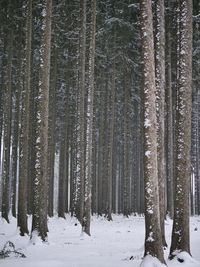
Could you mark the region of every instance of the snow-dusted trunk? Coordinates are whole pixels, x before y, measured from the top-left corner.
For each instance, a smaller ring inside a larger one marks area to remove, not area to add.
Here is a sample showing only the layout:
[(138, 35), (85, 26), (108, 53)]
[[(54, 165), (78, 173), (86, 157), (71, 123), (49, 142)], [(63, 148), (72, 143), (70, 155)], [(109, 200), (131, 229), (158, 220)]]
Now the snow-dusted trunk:
[(16, 206), (17, 198), (17, 186), (18, 166), (18, 154), (19, 136), (19, 132), (20, 112), (20, 96), (22, 88), (23, 80), (23, 74), (22, 67), (23, 63), (22, 58), (24, 48), (20, 42), (22, 37), (22, 32), (20, 32), (19, 37), (19, 44), (17, 56), (17, 66), (18, 66), (17, 70), (17, 74), (18, 78), (15, 90), (14, 99), (15, 97), (14, 106), (14, 110), (12, 120), (13, 127), (12, 128), (12, 137), (13, 135), (12, 142), (12, 158), (11, 162), (12, 166), (11, 197), (11, 202), (12, 214), (15, 218), (17, 216), (16, 214), (16, 210), (17, 204)]
[(129, 107), (130, 89), (128, 79), (129, 79), (129, 75), (128, 73), (125, 77), (124, 84), (124, 124), (123, 126), (124, 130), (123, 135), (124, 133), (124, 148), (123, 152), (124, 168), (124, 175), (123, 194), (124, 194), (123, 199), (123, 214), (126, 216), (130, 215), (130, 190), (131, 186), (130, 177), (130, 142), (129, 123), (130, 125), (129, 116)]
[[(0, 88), (1, 86), (0, 95), (0, 154), (1, 156), (1, 151), (3, 143), (2, 140), (3, 123), (3, 92), (4, 76), (4, 71), (5, 65), (4, 67), (5, 58), (5, 54), (6, 53), (2, 53), (2, 62), (0, 76)], [(4, 52), (5, 48), (5, 39), (4, 41), (2, 36), (2, 39), (0, 39), (2, 42), (2, 51)], [(0, 160), (0, 176), (2, 171), (1, 165), (2, 159), (2, 158)], [(1, 206), (1, 188), (0, 190), (0, 208)]]
[(85, 72), (86, 50), (86, 6), (87, 0), (80, 0), (80, 20), (79, 43), (78, 67), (78, 85), (77, 108), (78, 115), (77, 136), (77, 164), (76, 177), (75, 208), (75, 212), (77, 217), (81, 223), (83, 219), (84, 199), (84, 191), (85, 169), (85, 112)]
[(170, 251), (170, 257), (173, 258), (177, 252), (184, 251), (190, 253), (189, 228), (189, 198), (191, 167), (190, 157), (191, 139), (191, 107), (192, 91), (191, 87), (192, 71), (192, 0), (180, 0), (180, 15), (178, 23), (179, 33), (179, 37), (177, 45), (178, 49), (178, 58), (179, 58), (177, 66), (178, 70), (177, 91), (177, 113), (176, 117), (177, 121), (176, 132), (176, 143), (175, 176), (175, 188), (174, 219), (172, 235), (172, 241)]
[(164, 6), (164, 0), (156, 0), (155, 3), (156, 10), (155, 15), (155, 64), (156, 98), (156, 103), (157, 125), (157, 146), (158, 168), (158, 172), (159, 194), (160, 216), (160, 222), (162, 234), (163, 246), (167, 246), (165, 239), (165, 229), (164, 224), (166, 208), (165, 201), (165, 186), (166, 180), (165, 182), (166, 177), (165, 168), (165, 151), (164, 120), (165, 114), (164, 116), (165, 110), (164, 111), (165, 103), (165, 29)]
[[(28, 189), (27, 187), (28, 195), (28, 200), (27, 198), (28, 204), (28, 214), (33, 214), (33, 196), (34, 192), (33, 188), (35, 176), (35, 169), (36, 149), (36, 110), (37, 94), (38, 88), (36, 74), (37, 76), (38, 75), (38, 71), (37, 70), (37, 74), (36, 73), (32, 71), (31, 74), (31, 88), (30, 93), (29, 114), (30, 122), (29, 125), (29, 153), (28, 158), (29, 156), (28, 163)], [(39, 70), (39, 60), (34, 61), (32, 57), (32, 66), (31, 70), (35, 69)], [(32, 1), (33, 7), (34, 10), (34, 4)], [(38, 47), (37, 49), (34, 51), (38, 51)]]
[(134, 205), (133, 208), (134, 208), (133, 212), (138, 212), (139, 214), (143, 213), (142, 206), (141, 197), (143, 189), (142, 180), (143, 180), (142, 173), (144, 173), (140, 170), (142, 169), (141, 164), (142, 144), (142, 140), (141, 136), (143, 136), (140, 125), (141, 123), (141, 106), (139, 105), (137, 101), (134, 105), (135, 105), (134, 109), (136, 113), (136, 115), (134, 123), (134, 127), (136, 127), (136, 139), (135, 144), (133, 148), (134, 149), (133, 153), (134, 161), (134, 165), (132, 168), (133, 183), (132, 187), (133, 187), (132, 193), (132, 197)]
[(171, 30), (172, 25), (171, 18), (172, 20), (171, 11), (172, 7), (171, 6), (171, 1), (167, 1), (168, 3), (166, 7), (168, 10), (166, 17), (166, 168), (167, 190), (167, 210), (169, 214), (170, 217), (173, 218), (173, 167), (173, 156), (174, 158), (173, 151), (173, 111), (172, 90), (172, 60), (171, 55), (172, 49), (171, 45), (172, 41)]
[(200, 91), (198, 91), (198, 95), (197, 99), (198, 103), (198, 119), (197, 128), (198, 134), (197, 148), (198, 152), (197, 153), (198, 157), (197, 158), (197, 170), (198, 170), (196, 182), (196, 188), (195, 193), (196, 207), (195, 205), (196, 214), (200, 215), (200, 173), (199, 169), (200, 163), (200, 139), (199, 141), (200, 135)]
[(67, 163), (68, 143), (68, 139), (67, 141), (68, 135), (68, 111), (69, 113), (68, 104), (68, 92), (66, 92), (65, 100), (64, 103), (65, 109), (65, 113), (62, 124), (61, 129), (61, 135), (60, 148), (59, 167), (59, 178), (58, 197), (58, 216), (61, 217), (65, 218), (65, 212), (66, 208), (65, 203), (66, 205), (66, 200), (68, 197), (68, 193), (66, 190), (66, 186), (68, 182), (67, 166), (68, 162)]
[[(97, 199), (98, 215), (102, 215), (103, 211), (103, 184), (104, 170), (103, 165), (104, 167), (104, 140), (106, 139), (105, 136), (105, 130), (104, 132), (106, 121), (106, 116), (107, 96), (107, 90), (103, 90), (102, 92), (101, 103), (101, 114), (99, 132), (99, 138), (98, 143), (99, 141), (98, 154), (98, 174), (97, 185), (98, 191)], [(105, 84), (104, 81), (102, 84), (102, 89)], [(103, 80), (103, 76), (102, 79)]]
[(198, 184), (197, 184), (199, 173), (199, 162), (198, 164), (199, 158), (199, 140), (198, 126), (199, 122), (198, 111), (199, 107), (198, 106), (198, 98), (199, 92), (198, 90), (193, 93), (192, 108), (191, 125), (191, 163), (192, 171), (191, 180), (190, 197), (191, 203), (190, 201), (191, 210), (191, 214), (192, 216), (196, 214), (198, 203), (196, 200), (197, 194), (197, 188)]
[(111, 80), (111, 107), (110, 120), (109, 118), (110, 123), (109, 136), (109, 145), (108, 164), (108, 220), (112, 220), (112, 212), (113, 208), (112, 206), (113, 188), (113, 162), (114, 154), (113, 156), (114, 146), (114, 137), (115, 117), (115, 108), (116, 110), (115, 104), (116, 84), (115, 79), (116, 79), (115, 60), (114, 60), (113, 64), (113, 68)]
[(48, 133), (48, 214), (51, 218), (53, 215), (53, 211), (54, 207), (53, 203), (54, 195), (54, 174), (55, 154), (55, 150), (56, 120), (56, 85), (57, 81), (58, 63), (58, 50), (55, 38), (54, 39), (54, 43), (52, 56), (53, 66), (51, 72), (51, 79), (49, 97), (49, 112)]
[(85, 176), (85, 191), (84, 208), (83, 227), (83, 231), (89, 235), (90, 235), (90, 228), (91, 206), (91, 197), (92, 175), (92, 166), (93, 138), (93, 117), (94, 109), (93, 105), (94, 97), (94, 78), (95, 56), (95, 44), (96, 22), (96, 0), (91, 0), (91, 22), (90, 35), (89, 58), (89, 69), (88, 86), (87, 109), (87, 115), (86, 138), (86, 160), (85, 167), (86, 165)]
[[(109, 188), (108, 177), (108, 161), (109, 145), (108, 147), (109, 139), (109, 119), (108, 121), (109, 115), (109, 102), (110, 98), (109, 89), (109, 84), (108, 80), (106, 81), (105, 82), (105, 88), (104, 90), (106, 91), (105, 95), (105, 99), (103, 105), (103, 111), (104, 115), (102, 118), (103, 122), (102, 129), (102, 155), (102, 169), (100, 170), (102, 179), (102, 188), (101, 186), (102, 192), (102, 211), (105, 215), (106, 217), (108, 214), (108, 205), (109, 207), (108, 201), (108, 197), (109, 193), (108, 192)], [(107, 77), (109, 76), (107, 75), (106, 75)]]
[[(13, 49), (13, 45), (14, 33), (12, 27), (12, 22), (10, 26), (9, 25), (8, 41), (6, 49), (6, 67), (4, 80), (5, 84), (4, 91), (4, 105), (3, 128), (3, 134), (4, 132), (3, 141), (3, 153), (2, 176), (2, 217), (8, 222), (9, 222), (8, 213), (9, 213), (10, 205), (10, 163), (11, 141), (11, 124), (12, 110), (11, 112), (12, 104), (12, 69)], [(13, 15), (11, 4), (9, 1), (8, 13), (10, 21)]]
[(20, 234), (23, 235), (28, 233), (27, 218), (27, 185), (28, 173), (29, 137), (29, 123), (30, 119), (29, 114), (30, 89), (31, 67), (31, 51), (32, 29), (32, 0), (27, 1), (27, 7), (26, 18), (27, 16), (26, 25), (26, 42), (25, 51), (24, 74), (24, 86), (22, 90), (21, 99), (21, 125), (20, 132), (19, 155), (19, 179), (18, 192), (19, 190), (18, 197), (18, 217), (17, 215), (18, 222), (18, 226), (20, 229)]
[(36, 174), (34, 184), (34, 206), (32, 228), (32, 232), (36, 231), (41, 237), (44, 242), (46, 238), (48, 229), (47, 226), (47, 162), (48, 140), (48, 120), (49, 98), (49, 87), (50, 65), (50, 59), (51, 37), (51, 24), (52, 0), (42, 0), (42, 15), (41, 13), (42, 20), (42, 37), (40, 51), (40, 58), (39, 81), (39, 87), (37, 101), (37, 120), (36, 137), (37, 135), (36, 144), (36, 159), (35, 168)]
[(193, 4), (193, 15), (194, 21), (193, 26), (194, 24), (193, 30), (194, 28), (193, 37), (193, 44), (194, 48), (193, 51), (198, 51), (197, 53), (193, 53), (193, 93), (195, 90), (196, 96), (196, 108), (193, 107), (195, 115), (195, 121), (196, 119), (195, 126), (195, 143), (194, 140), (195, 146), (196, 146), (194, 150), (194, 145), (193, 143), (192, 150), (192, 154), (194, 154), (195, 160), (195, 167), (194, 171), (195, 175), (195, 195), (194, 199), (195, 213), (196, 214), (200, 215), (200, 168), (199, 170), (200, 162), (200, 92), (199, 88), (200, 76), (200, 64), (199, 60), (200, 54), (199, 46), (200, 34), (199, 28), (200, 22), (200, 5), (199, 1), (194, 1)]
[(98, 179), (97, 172), (98, 168), (97, 164), (98, 156), (98, 144), (97, 140), (98, 134), (97, 122), (96, 109), (97, 102), (96, 93), (94, 93), (94, 100), (93, 104), (94, 108), (93, 121), (93, 157), (92, 176), (92, 214), (97, 213), (97, 207), (98, 201), (97, 203), (98, 189)]
[(141, 0), (140, 4), (141, 16), (141, 28), (142, 50), (143, 91), (144, 109), (144, 179), (145, 201), (145, 227), (146, 231), (145, 242), (145, 255), (150, 255), (157, 258), (164, 263), (162, 244), (162, 240), (160, 224), (159, 199), (158, 186), (157, 159), (157, 134), (156, 127), (157, 129), (156, 110), (156, 95), (155, 72), (154, 50), (153, 39), (152, 12), (151, 1), (147, 0)]

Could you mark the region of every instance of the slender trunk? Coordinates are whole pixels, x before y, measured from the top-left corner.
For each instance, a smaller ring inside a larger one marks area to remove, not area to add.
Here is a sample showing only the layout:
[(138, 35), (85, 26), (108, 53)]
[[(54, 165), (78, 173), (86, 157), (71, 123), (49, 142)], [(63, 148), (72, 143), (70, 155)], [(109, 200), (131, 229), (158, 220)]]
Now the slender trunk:
[(95, 56), (95, 44), (96, 22), (96, 0), (91, 0), (91, 16), (90, 35), (89, 58), (89, 80), (87, 104), (87, 119), (86, 142), (86, 161), (85, 184), (85, 191), (84, 208), (83, 227), (83, 231), (89, 235), (90, 235), (90, 231), (91, 209), (91, 198), (92, 178), (92, 174), (93, 140), (93, 125), (94, 103), (94, 78)]
[[(18, 73), (18, 80), (15, 93), (15, 107), (13, 117), (13, 129), (12, 148), (12, 179), (11, 188), (12, 196), (11, 200), (12, 214), (15, 218), (16, 216), (16, 204), (17, 198), (16, 200), (17, 194), (17, 185), (18, 165), (18, 157), (19, 137), (19, 126), (20, 106), (20, 94), (22, 79), (21, 75), (22, 71), (22, 69), (21, 52), (22, 51), (20, 51), (18, 56), (20, 60), (18, 67), (19, 68)], [(21, 46), (20, 49), (21, 50)]]
[(156, 8), (156, 15), (155, 38), (155, 71), (156, 91), (156, 95), (157, 129), (157, 139), (158, 147), (157, 145), (158, 167), (158, 172), (159, 194), (160, 216), (160, 223), (162, 235), (163, 246), (166, 247), (167, 245), (165, 238), (165, 214), (166, 210), (165, 199), (165, 186), (166, 182), (165, 165), (165, 138), (164, 134), (165, 128), (164, 130), (165, 109), (164, 111), (165, 103), (165, 31), (164, 8), (164, 0), (155, 0)]
[(65, 113), (62, 125), (61, 136), (60, 148), (59, 167), (59, 174), (58, 203), (58, 216), (61, 217), (65, 218), (65, 210), (66, 198), (68, 198), (68, 193), (66, 190), (66, 184), (68, 183), (67, 166), (68, 163), (67, 160), (68, 147), (67, 146), (68, 140), (67, 142), (68, 134), (68, 95), (66, 95), (66, 100), (64, 101), (65, 109)]
[(54, 175), (55, 155), (55, 149), (56, 143), (55, 145), (56, 117), (56, 102), (55, 104), (56, 98), (56, 93), (57, 73), (57, 67), (58, 69), (57, 63), (57, 58), (58, 56), (56, 44), (53, 49), (53, 54), (52, 58), (53, 64), (51, 78), (50, 90), (49, 95), (49, 116), (48, 137), (48, 214), (51, 218), (53, 216), (54, 208), (54, 204), (53, 206), (54, 200)]
[(167, 195), (167, 210), (169, 214), (170, 217), (173, 218), (173, 168), (174, 170), (173, 163), (173, 109), (172, 88), (172, 81), (171, 50), (171, 22), (172, 16), (170, 16), (171, 14), (171, 2), (167, 1), (168, 3), (166, 7), (168, 8), (168, 12), (166, 18), (166, 103), (167, 103), (166, 107), (167, 111), (166, 110), (167, 116), (166, 137), (166, 163)]
[(79, 46), (79, 59), (78, 66), (79, 70), (78, 75), (78, 116), (77, 147), (77, 176), (76, 181), (77, 185), (76, 200), (75, 198), (76, 204), (76, 215), (81, 224), (83, 220), (84, 198), (84, 191), (85, 169), (85, 113), (85, 72), (86, 50), (86, 6), (87, 0), (80, 0), (80, 19)]
[(19, 149), (19, 183), (18, 212), (18, 226), (20, 229), (20, 235), (28, 234), (27, 215), (27, 189), (28, 169), (28, 165), (29, 143), (29, 119), (30, 121), (29, 113), (30, 93), (31, 71), (31, 51), (32, 29), (32, 0), (29, 0), (27, 4), (27, 10), (26, 33), (26, 44), (25, 51), (24, 74), (25, 72), (24, 79), (24, 88), (22, 89), (22, 93), (21, 100), (22, 98), (21, 117), (20, 142)]
[(124, 203), (124, 215), (126, 216), (130, 215), (130, 206), (129, 204), (130, 194), (129, 192), (131, 184), (130, 183), (130, 163), (129, 165), (130, 149), (129, 151), (130, 144), (129, 140), (130, 136), (129, 131), (129, 109), (128, 111), (129, 105), (129, 94), (130, 94), (129, 90), (128, 75), (125, 76), (124, 87), (124, 132), (123, 130), (124, 138), (124, 151), (123, 155), (124, 165)]
[(13, 41), (14, 35), (12, 27), (8, 36), (7, 57), (6, 63), (5, 84), (5, 88), (4, 101), (5, 105), (4, 112), (4, 128), (3, 126), (4, 132), (4, 146), (3, 155), (2, 186), (2, 216), (9, 224), (8, 213), (9, 215), (10, 203), (10, 160), (11, 138), (11, 118), (12, 96), (12, 69), (13, 47)]
[(112, 184), (113, 184), (113, 156), (114, 148), (114, 135), (115, 117), (115, 101), (116, 87), (115, 78), (116, 80), (115, 65), (115, 61), (113, 64), (112, 80), (111, 89), (111, 105), (110, 124), (109, 145), (109, 160), (108, 167), (109, 165), (108, 174), (108, 220), (112, 220), (112, 202), (113, 188)]

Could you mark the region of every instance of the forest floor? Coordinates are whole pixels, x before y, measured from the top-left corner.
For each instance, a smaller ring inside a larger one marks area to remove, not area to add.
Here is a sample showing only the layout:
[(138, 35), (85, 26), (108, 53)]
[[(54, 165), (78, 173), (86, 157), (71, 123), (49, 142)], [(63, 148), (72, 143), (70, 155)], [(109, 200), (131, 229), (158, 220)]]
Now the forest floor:
[[(10, 253), (10, 257), (4, 259), (0, 259), (0, 266), (5, 267), (82, 267), (139, 267), (143, 254), (144, 232), (144, 217), (132, 216), (125, 218), (120, 215), (113, 215), (113, 221), (108, 222), (104, 217), (92, 217), (91, 230), (91, 237), (81, 234), (81, 228), (75, 219), (67, 215), (66, 220), (55, 217), (49, 220), (49, 231), (47, 243), (42, 243), (38, 237), (32, 240), (27, 236), (23, 237), (19, 236), (19, 232), (16, 228), (16, 219), (11, 218), (11, 223), (7, 224), (4, 220), (0, 219), (0, 250), (2, 250), (6, 242), (10, 241), (14, 244), (17, 251), (25, 254), (26, 258), (16, 257), (16, 253)], [(171, 267), (200, 267), (200, 217), (191, 217), (190, 221), (191, 241), (191, 251), (194, 258), (186, 257), (184, 264), (175, 260), (168, 262), (167, 257), (170, 250), (166, 249), (165, 254), (168, 266)], [(169, 218), (166, 222), (166, 235), (168, 246), (170, 243), (172, 222)], [(146, 264), (144, 265), (157, 267), (156, 265)]]

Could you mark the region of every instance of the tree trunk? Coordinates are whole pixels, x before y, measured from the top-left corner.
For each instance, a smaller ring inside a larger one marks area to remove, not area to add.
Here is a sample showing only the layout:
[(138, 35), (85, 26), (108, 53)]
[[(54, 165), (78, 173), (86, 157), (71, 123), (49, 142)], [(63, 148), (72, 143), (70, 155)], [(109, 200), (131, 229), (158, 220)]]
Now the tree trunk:
[(162, 236), (163, 246), (166, 247), (167, 245), (165, 238), (165, 214), (166, 210), (165, 199), (165, 186), (166, 182), (165, 165), (165, 138), (164, 134), (165, 128), (164, 130), (165, 109), (164, 111), (165, 105), (165, 30), (164, 7), (164, 0), (156, 0), (155, 3), (156, 7), (155, 36), (155, 62), (156, 100), (157, 124), (157, 141), (158, 171), (159, 196), (160, 214), (160, 221)]
[(174, 170), (173, 163), (173, 129), (173, 109), (172, 88), (172, 80), (171, 51), (172, 47), (171, 46), (171, 37), (172, 39), (171, 32), (171, 18), (172, 20), (171, 11), (171, 1), (166, 1), (167, 3), (166, 8), (168, 8), (168, 12), (166, 16), (166, 114), (167, 118), (166, 127), (166, 168), (167, 190), (167, 210), (170, 217), (173, 218), (173, 168)]
[(141, 0), (140, 6), (141, 12), (142, 55), (143, 71), (144, 118), (144, 179), (145, 201), (145, 227), (146, 231), (145, 242), (145, 251), (144, 255), (150, 255), (159, 259), (163, 263), (165, 263), (163, 255), (162, 242), (162, 238), (160, 224), (159, 199), (158, 186), (157, 161), (157, 134), (156, 129), (157, 125), (156, 116), (156, 99), (155, 90), (156, 92), (155, 75), (154, 48), (153, 41), (152, 11), (151, 1), (147, 0)]
[(61, 137), (60, 148), (59, 167), (59, 179), (58, 198), (58, 216), (61, 217), (65, 218), (65, 210), (66, 198), (68, 198), (68, 193), (66, 190), (66, 185), (68, 182), (67, 164), (68, 164), (67, 160), (68, 146), (67, 147), (68, 141), (67, 142), (68, 134), (68, 111), (69, 113), (68, 106), (68, 93), (66, 93), (66, 98), (64, 102), (65, 108), (65, 113), (62, 124), (61, 129)]
[(56, 91), (57, 75), (58, 61), (57, 56), (58, 58), (58, 56), (56, 44), (55, 44), (53, 49), (53, 53), (52, 58), (53, 64), (51, 76), (51, 80), (49, 96), (49, 115), (48, 136), (48, 214), (51, 218), (53, 216), (54, 208), (53, 201), (54, 203), (54, 175), (55, 155), (55, 146), (56, 146), (55, 142), (55, 138), (56, 132), (55, 134), (56, 128)]
[(42, 11), (42, 36), (40, 52), (40, 59), (39, 82), (39, 89), (37, 101), (37, 129), (36, 133), (37, 137), (36, 144), (36, 162), (35, 167), (36, 171), (36, 175), (34, 183), (34, 207), (32, 227), (32, 236), (35, 230), (44, 242), (46, 240), (48, 228), (47, 227), (47, 162), (48, 140), (48, 123), (49, 89), (49, 83), (50, 61), (51, 37), (51, 24), (52, 0), (43, 0), (42, 3), (43, 10)]
[(90, 35), (89, 58), (89, 72), (88, 91), (87, 106), (87, 110), (86, 145), (86, 160), (85, 164), (86, 168), (85, 173), (85, 193), (84, 206), (83, 227), (83, 231), (89, 235), (90, 235), (90, 231), (91, 209), (91, 198), (92, 178), (92, 174), (93, 140), (93, 125), (94, 103), (94, 78), (95, 56), (95, 44), (96, 22), (96, 0), (91, 0), (91, 16)]
[(185, 251), (190, 254), (189, 227), (189, 197), (191, 168), (190, 164), (191, 136), (191, 109), (192, 91), (191, 87), (192, 71), (192, 0), (180, 0), (180, 17), (178, 21), (179, 35), (178, 44), (177, 42), (179, 60), (177, 65), (179, 77), (178, 75), (177, 114), (176, 141), (175, 187), (174, 220), (172, 234), (172, 241), (170, 251), (170, 258), (173, 258), (178, 252)]
[[(2, 179), (2, 216), (9, 224), (8, 212), (9, 214), (10, 204), (10, 161), (11, 139), (11, 119), (12, 113), (11, 115), (12, 99), (12, 69), (13, 47), (13, 41), (14, 35), (13, 30), (11, 24), (9, 35), (8, 34), (7, 54), (6, 67), (5, 78), (4, 105), (4, 128), (3, 126), (4, 132), (3, 142), (4, 144), (3, 156)], [(11, 11), (11, 7), (9, 7), (9, 15), (11, 18)]]
[(28, 234), (27, 215), (27, 190), (28, 168), (29, 142), (29, 120), (30, 122), (29, 113), (30, 93), (31, 71), (31, 51), (32, 29), (32, 0), (29, 0), (27, 4), (27, 10), (26, 33), (26, 44), (25, 51), (24, 74), (25, 72), (24, 79), (24, 87), (22, 90), (22, 94), (21, 98), (22, 102), (21, 113), (21, 125), (20, 134), (19, 157), (19, 183), (18, 212), (18, 226), (20, 229), (20, 235)]
[(15, 95), (15, 106), (13, 114), (13, 127), (12, 136), (13, 134), (12, 143), (12, 171), (12, 175), (11, 192), (12, 196), (11, 200), (12, 214), (15, 218), (16, 217), (16, 213), (17, 191), (17, 186), (18, 166), (18, 157), (19, 137), (19, 130), (20, 102), (20, 98), (22, 79), (22, 63), (21, 56), (22, 58), (21, 35), (19, 39), (20, 44), (18, 58), (18, 69), (17, 74), (18, 80), (16, 84)]
[(84, 191), (85, 169), (85, 72), (86, 50), (86, 0), (80, 0), (80, 19), (79, 46), (78, 79), (78, 115), (77, 146), (77, 174), (76, 181), (77, 185), (76, 200), (75, 198), (76, 204), (76, 215), (81, 224), (83, 220), (84, 198)]
[(129, 118), (129, 102), (130, 94), (129, 89), (130, 91), (128, 79), (129, 79), (129, 74), (125, 75), (124, 88), (124, 126), (123, 124), (124, 132), (123, 130), (124, 138), (124, 148), (123, 152), (124, 168), (124, 184), (123, 188), (124, 192), (123, 191), (124, 196), (124, 200), (123, 203), (124, 207), (123, 210), (123, 214), (128, 217), (130, 214), (130, 206), (129, 202), (130, 198), (130, 189), (131, 185), (130, 180), (130, 149), (129, 151), (130, 143), (129, 124), (130, 123)]
[(108, 220), (112, 220), (112, 205), (113, 185), (113, 164), (114, 154), (113, 156), (114, 148), (114, 137), (115, 117), (115, 101), (116, 87), (115, 78), (116, 80), (115, 66), (115, 62), (114, 60), (113, 66), (113, 70), (111, 76), (112, 74), (111, 81), (111, 110), (110, 119), (109, 143), (109, 155), (108, 160), (109, 158), (108, 165)]

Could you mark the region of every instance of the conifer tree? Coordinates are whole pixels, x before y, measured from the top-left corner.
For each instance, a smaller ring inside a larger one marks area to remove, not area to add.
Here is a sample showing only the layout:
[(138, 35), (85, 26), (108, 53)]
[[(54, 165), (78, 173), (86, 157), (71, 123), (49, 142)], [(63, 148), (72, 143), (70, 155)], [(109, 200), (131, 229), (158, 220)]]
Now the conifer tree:
[(37, 122), (36, 137), (37, 135), (36, 144), (36, 161), (35, 165), (36, 173), (34, 184), (33, 222), (32, 223), (32, 235), (35, 230), (44, 242), (46, 239), (48, 230), (47, 223), (47, 162), (48, 140), (48, 124), (49, 90), (50, 61), (51, 35), (51, 24), (52, 0), (42, 0), (42, 11), (41, 15), (42, 19), (42, 37), (40, 51), (40, 59), (39, 82), (39, 87), (37, 101)]
[(142, 0), (140, 4), (142, 49), (142, 54), (143, 90), (144, 112), (144, 180), (145, 202), (145, 228), (146, 232), (145, 239), (145, 251), (144, 255), (150, 255), (159, 259), (163, 263), (165, 263), (163, 253), (162, 244), (162, 240), (160, 224), (159, 198), (158, 187), (157, 158), (157, 134), (156, 129), (157, 125), (156, 114), (156, 95), (155, 72), (154, 50), (152, 18), (152, 9), (150, 0)]
[(174, 209), (174, 218), (172, 234), (172, 241), (170, 251), (170, 258), (172, 258), (179, 252), (184, 251), (190, 253), (189, 223), (189, 196), (190, 188), (191, 164), (190, 160), (191, 146), (191, 115), (192, 93), (191, 85), (192, 81), (192, 0), (181, 0), (179, 3), (178, 26), (178, 35), (177, 52), (178, 56), (177, 69), (178, 76), (177, 81), (177, 121), (175, 141), (176, 141), (175, 175), (175, 186)]

